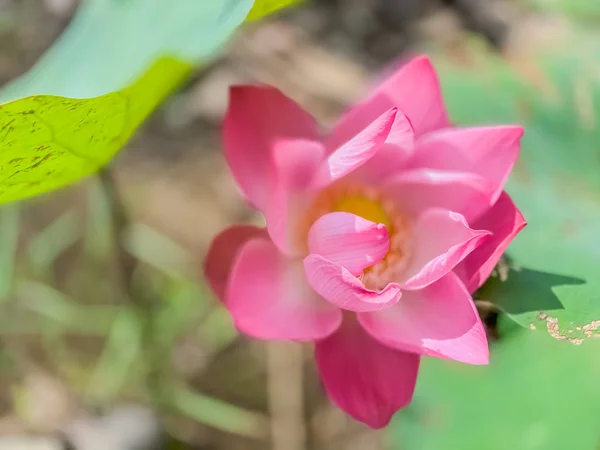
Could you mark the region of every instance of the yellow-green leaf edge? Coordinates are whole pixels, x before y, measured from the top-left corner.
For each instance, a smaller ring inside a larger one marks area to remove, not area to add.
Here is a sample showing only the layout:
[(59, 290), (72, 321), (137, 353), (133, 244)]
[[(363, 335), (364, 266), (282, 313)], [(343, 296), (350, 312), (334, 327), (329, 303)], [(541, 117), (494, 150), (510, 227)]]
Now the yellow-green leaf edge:
[(261, 18), (278, 10), (301, 2), (303, 0), (255, 0), (254, 4), (247, 17), (245, 21), (252, 21)]
[[(32, 197), (63, 187), (97, 171), (111, 160), (130, 138), (138, 127), (163, 99), (185, 80), (192, 69), (191, 65), (174, 58), (164, 57), (157, 60), (138, 80), (125, 89), (92, 98), (78, 99), (48, 95), (36, 95), (20, 99), (0, 105), (0, 204)], [(256, 0), (245, 21), (253, 21), (299, 1), (298, 0)]]
[(173, 58), (160, 58), (145, 74), (127, 88), (94, 98), (76, 99), (47, 95), (36, 95), (0, 105), (0, 203), (5, 203), (41, 194), (72, 183), (96, 171), (111, 160), (130, 138), (136, 129), (153, 110), (190, 72), (191, 66)]

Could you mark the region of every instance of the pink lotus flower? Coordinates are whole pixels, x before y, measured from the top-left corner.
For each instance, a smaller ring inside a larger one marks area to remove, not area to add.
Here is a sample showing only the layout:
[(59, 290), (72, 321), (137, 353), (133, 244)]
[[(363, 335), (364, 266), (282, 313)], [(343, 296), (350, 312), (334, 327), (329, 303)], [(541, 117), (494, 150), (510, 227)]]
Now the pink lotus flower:
[(421, 354), (473, 364), (488, 364), (486, 333), (470, 295), (486, 280), (509, 243), (526, 223), (503, 188), (520, 150), (521, 126), (454, 128), (448, 120), (435, 71), (427, 57), (416, 58), (400, 69), (343, 117), (327, 138), (323, 138), (311, 116), (273, 87), (244, 86), (232, 88), (230, 106), (224, 122), (224, 152), (232, 172), (248, 201), (265, 215), (267, 227), (233, 226), (215, 238), (204, 267), (208, 281), (227, 307), (238, 329), (256, 338), (315, 342), (317, 366), (327, 393), (336, 404), (354, 418), (375, 428), (386, 426), (394, 412), (411, 402)]

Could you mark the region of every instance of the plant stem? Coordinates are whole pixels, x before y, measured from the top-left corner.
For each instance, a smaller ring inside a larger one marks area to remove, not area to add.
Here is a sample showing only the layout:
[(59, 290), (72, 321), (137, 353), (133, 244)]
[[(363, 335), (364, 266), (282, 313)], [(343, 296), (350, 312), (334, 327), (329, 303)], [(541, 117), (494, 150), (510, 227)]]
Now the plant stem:
[(156, 407), (161, 407), (165, 402), (161, 377), (162, 367), (164, 363), (162, 356), (156, 350), (157, 346), (155, 340), (155, 314), (161, 303), (152, 289), (151, 283), (142, 283), (137, 276), (138, 261), (127, 249), (124, 243), (125, 235), (129, 227), (129, 219), (124, 202), (118, 191), (114, 176), (110, 168), (106, 167), (97, 172), (110, 206), (112, 226), (114, 234), (115, 260), (117, 269), (117, 273), (125, 301), (129, 302), (138, 317), (142, 329), (141, 336), (142, 353), (147, 373), (146, 382), (146, 389)]
[(272, 450), (306, 450), (306, 430), (304, 418), (303, 395), (303, 354), (301, 345), (296, 343), (274, 341), (267, 345), (268, 397), (271, 417)]

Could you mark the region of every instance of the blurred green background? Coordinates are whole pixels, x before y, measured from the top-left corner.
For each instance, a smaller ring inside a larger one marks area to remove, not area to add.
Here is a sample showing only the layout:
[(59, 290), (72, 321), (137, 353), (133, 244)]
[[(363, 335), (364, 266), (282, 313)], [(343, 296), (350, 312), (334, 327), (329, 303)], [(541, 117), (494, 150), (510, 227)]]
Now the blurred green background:
[[(452, 118), (463, 124), (514, 122), (527, 125), (524, 153), (508, 188), (520, 201), (530, 225), (514, 247), (515, 256), (535, 268), (549, 260), (560, 274), (577, 264), (600, 275), (600, 221), (600, 165), (598, 33), (600, 6), (593, 0), (316, 0), (259, 23), (245, 25), (218, 59), (200, 69), (152, 115), (119, 158), (107, 169), (59, 192), (0, 207), (0, 450), (143, 450), (147, 449), (274, 450), (599, 450), (600, 442), (600, 341), (588, 340), (576, 346), (578, 337), (546, 332), (544, 319), (532, 325), (535, 331), (515, 325), (537, 320), (504, 303), (505, 315), (481, 298), (480, 307), (489, 329), (493, 360), (489, 368), (425, 359), (413, 405), (400, 413), (386, 432), (373, 432), (351, 421), (328, 403), (316, 377), (308, 345), (253, 342), (239, 336), (201, 279), (201, 261), (212, 236), (230, 223), (259, 220), (242, 202), (219, 153), (219, 123), (226, 106), (228, 85), (259, 80), (280, 87), (327, 125), (363, 92), (373, 74), (407, 53), (428, 52), (439, 69)], [(0, 0), (0, 83), (5, 84), (27, 71), (68, 25), (78, 3), (74, 0)], [(599, 308), (593, 292), (577, 291), (567, 300)], [(549, 293), (536, 284), (520, 295), (537, 296), (561, 294), (560, 286)], [(576, 238), (568, 239), (570, 222), (587, 224)], [(153, 36), (153, 28), (136, 30), (138, 40)]]

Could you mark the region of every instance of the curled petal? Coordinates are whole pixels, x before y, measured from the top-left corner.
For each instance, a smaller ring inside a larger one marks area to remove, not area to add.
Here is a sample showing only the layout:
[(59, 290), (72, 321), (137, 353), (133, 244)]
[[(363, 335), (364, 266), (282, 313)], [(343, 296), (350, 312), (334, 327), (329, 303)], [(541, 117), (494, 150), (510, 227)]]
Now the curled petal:
[[(352, 178), (360, 182), (365, 182), (372, 185), (377, 184), (383, 179), (403, 169), (413, 152), (414, 144), (414, 131), (408, 118), (401, 111), (397, 111), (393, 124), (384, 144), (380, 146), (370, 159), (352, 173)], [(339, 140), (335, 130), (326, 144), (329, 149)]]
[(335, 404), (355, 419), (373, 428), (382, 428), (386, 426), (395, 412), (411, 403), (417, 377), (419, 358), (416, 354), (407, 353), (393, 349), (378, 342), (366, 333), (353, 318), (344, 323), (336, 332), (327, 338), (316, 343), (315, 356), (318, 369), (328, 395)]
[(241, 250), (232, 270), (227, 291), (226, 304), (238, 329), (251, 336), (262, 339), (305, 340), (313, 340), (325, 337), (335, 331), (341, 323), (342, 315), (340, 310), (323, 299), (307, 285), (301, 263), (289, 260), (281, 255), (277, 249), (270, 241), (263, 239), (255, 239), (248, 241)]
[(343, 266), (353, 275), (357, 276), (361, 274), (364, 269), (378, 263), (389, 251), (390, 244), (387, 229), (383, 224), (377, 224), (350, 213), (342, 212), (334, 212), (323, 216), (314, 223), (309, 232), (308, 241), (310, 253), (317, 254), (336, 264)]
[(453, 271), (461, 278), (470, 292), (477, 290), (488, 278), (509, 244), (526, 225), (525, 219), (507, 194), (503, 192), (494, 206), (474, 224), (475, 228), (489, 230), (493, 235), (465, 258)]
[(359, 279), (351, 274), (347, 269), (326, 259), (320, 255), (312, 254), (304, 258), (304, 267), (308, 282), (320, 295), (332, 304), (342, 309), (358, 312), (365, 311), (372, 311), (386, 308), (398, 302), (401, 296), (400, 288), (396, 283), (390, 283), (381, 291), (368, 290)]
[(485, 230), (474, 230), (469, 227), (464, 218), (460, 214), (440, 209), (431, 209), (422, 214), (415, 223), (412, 236), (413, 244), (413, 254), (409, 265), (405, 273), (401, 285), (403, 289), (420, 289), (438, 280), (451, 271), (459, 263), (485, 241), (491, 233)]
[(264, 210), (271, 189), (272, 165), (272, 148), (277, 139), (296, 138), (318, 141), (317, 126), (313, 118), (298, 105), (275, 88), (264, 86), (236, 86), (231, 88), (229, 107), (223, 122), (223, 140), (225, 157), (236, 181), (250, 202), (260, 210)]
[(359, 314), (359, 320), (363, 327), (375, 338), (400, 350), (448, 359), (452, 359), (469, 364), (489, 364), (489, 352), (485, 330), (471, 296), (459, 278), (452, 272), (421, 290), (405, 292), (400, 303), (386, 310)]
[(351, 173), (369, 161), (383, 145), (390, 132), (397, 113), (397, 108), (390, 108), (363, 128), (359, 128), (358, 134), (354, 135), (350, 140), (340, 146), (330, 154), (317, 174), (315, 181), (316, 188), (324, 187), (338, 180)]

